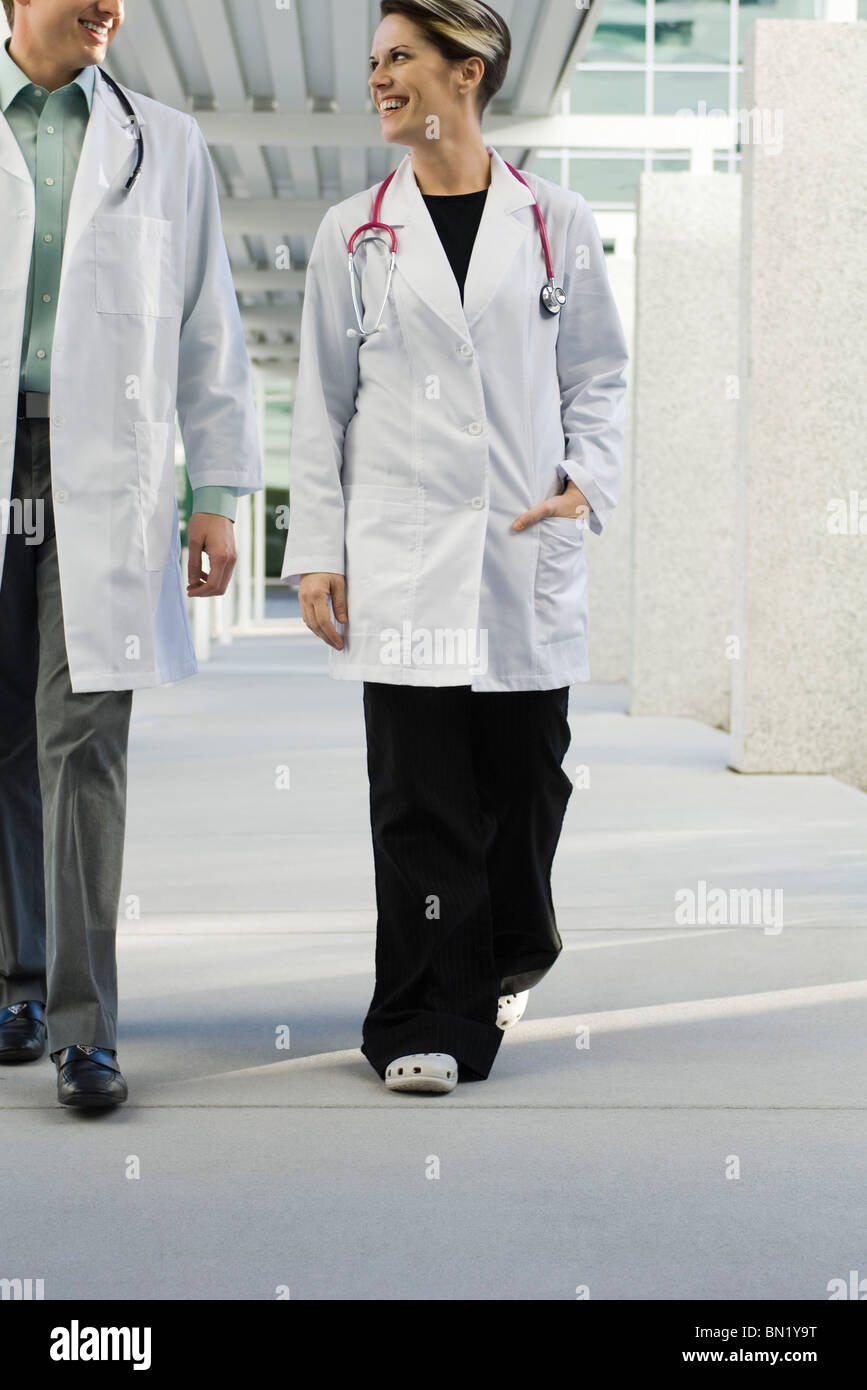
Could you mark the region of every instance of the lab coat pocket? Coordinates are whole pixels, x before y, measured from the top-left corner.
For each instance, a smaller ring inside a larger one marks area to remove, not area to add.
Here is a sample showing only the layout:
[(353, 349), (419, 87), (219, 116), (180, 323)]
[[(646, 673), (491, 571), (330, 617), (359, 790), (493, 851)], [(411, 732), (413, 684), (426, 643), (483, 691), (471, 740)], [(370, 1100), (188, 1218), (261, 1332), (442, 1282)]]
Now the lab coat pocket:
[(96, 295), (96, 310), (104, 314), (161, 317), (171, 317), (175, 310), (172, 288), (172, 223), (166, 220), (150, 217), (102, 215), (94, 218)]
[(165, 568), (174, 532), (175, 484), (174, 457), (174, 425), (163, 422), (135, 422), (138, 469), (139, 497), (145, 570), (158, 573)]
[(420, 507), (418, 489), (373, 484), (344, 486), (346, 573), (350, 634), (382, 637), (384, 630), (399, 628), (410, 616), (416, 558)]
[(539, 544), (535, 591), (537, 624), (537, 640), (540, 645), (571, 641), (586, 634), (586, 603), (587, 575), (584, 548), (584, 530), (575, 519), (554, 517), (538, 521)]

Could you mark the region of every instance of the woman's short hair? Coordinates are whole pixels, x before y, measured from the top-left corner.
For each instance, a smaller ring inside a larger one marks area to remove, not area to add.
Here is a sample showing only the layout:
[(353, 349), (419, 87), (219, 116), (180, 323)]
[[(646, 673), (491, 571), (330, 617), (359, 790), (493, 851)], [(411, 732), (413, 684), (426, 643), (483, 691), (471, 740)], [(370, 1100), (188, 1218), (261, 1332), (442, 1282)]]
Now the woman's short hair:
[(456, 62), (473, 57), (480, 57), (486, 66), (478, 91), (480, 114), (504, 84), (511, 55), (512, 43), (510, 30), (500, 15), (481, 0), (381, 0), (381, 16), (401, 15), (415, 23), (446, 60)]
[(12, 30), (14, 18), (14, 0), (3, 0), (3, 6), (10, 30)]

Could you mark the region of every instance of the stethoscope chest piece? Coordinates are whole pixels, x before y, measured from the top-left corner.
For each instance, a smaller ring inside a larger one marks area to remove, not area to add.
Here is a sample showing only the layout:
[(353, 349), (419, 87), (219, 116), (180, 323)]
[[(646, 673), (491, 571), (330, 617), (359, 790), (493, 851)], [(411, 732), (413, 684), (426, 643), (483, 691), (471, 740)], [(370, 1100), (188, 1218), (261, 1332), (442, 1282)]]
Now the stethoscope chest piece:
[(552, 278), (543, 288), (541, 295), (542, 306), (552, 315), (559, 315), (567, 303), (567, 297), (565, 292), (562, 288), (555, 285)]
[[(364, 339), (387, 332), (387, 326), (382, 322), (388, 303), (396, 265), (397, 239), (393, 229), (374, 223), (359, 231), (366, 234), (360, 237), (358, 232), (349, 243), (349, 273), (352, 296), (358, 329), (349, 329), (346, 337)], [(384, 294), (374, 327), (370, 330), (364, 329), (364, 312), (362, 304), (360, 278), (356, 262), (356, 256), (359, 248), (375, 242), (385, 246), (389, 256), (389, 264)], [(377, 234), (383, 232), (387, 235)]]

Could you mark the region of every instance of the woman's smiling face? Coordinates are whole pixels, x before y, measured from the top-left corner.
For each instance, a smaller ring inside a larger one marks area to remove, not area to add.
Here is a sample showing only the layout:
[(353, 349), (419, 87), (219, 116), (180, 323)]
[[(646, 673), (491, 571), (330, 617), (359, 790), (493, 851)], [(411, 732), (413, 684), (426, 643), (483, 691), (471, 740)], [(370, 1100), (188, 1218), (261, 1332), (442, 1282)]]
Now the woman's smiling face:
[(389, 15), (383, 20), (374, 37), (371, 61), (370, 87), (373, 100), (380, 114), (383, 137), (388, 142), (411, 145), (427, 140), (430, 117), (437, 117), (442, 122), (460, 97), (459, 87), (462, 77), (459, 67), (448, 62), (417, 26), (403, 15)]

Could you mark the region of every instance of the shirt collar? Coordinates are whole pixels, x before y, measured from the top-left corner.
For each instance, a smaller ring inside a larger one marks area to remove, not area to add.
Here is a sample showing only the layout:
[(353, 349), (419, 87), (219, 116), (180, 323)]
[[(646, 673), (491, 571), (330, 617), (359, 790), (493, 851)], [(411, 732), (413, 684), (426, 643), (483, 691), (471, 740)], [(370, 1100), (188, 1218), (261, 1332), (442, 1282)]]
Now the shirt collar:
[[(7, 42), (0, 47), (0, 108), (4, 114), (22, 89), (32, 85), (31, 80), (19, 67), (9, 54)], [(84, 93), (89, 113), (92, 109), (95, 84), (96, 69), (94, 65), (89, 65), (81, 71), (70, 85), (78, 85)]]

